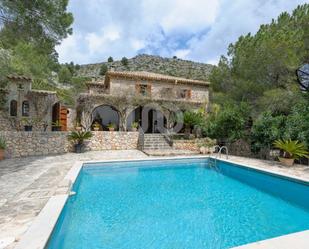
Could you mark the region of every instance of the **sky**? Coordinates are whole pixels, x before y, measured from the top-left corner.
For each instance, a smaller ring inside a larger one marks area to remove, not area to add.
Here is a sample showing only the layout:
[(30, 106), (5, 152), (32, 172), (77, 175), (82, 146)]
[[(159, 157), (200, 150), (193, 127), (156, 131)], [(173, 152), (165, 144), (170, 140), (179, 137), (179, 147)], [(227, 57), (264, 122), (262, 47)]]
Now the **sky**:
[(213, 64), (217, 63), (221, 55), (226, 55), (228, 44), (236, 42), (240, 35), (256, 32), (261, 24), (269, 23), (274, 18), (284, 11), (290, 12), (300, 4), (305, 4), (306, 0), (186, 0), (70, 0), (68, 10), (74, 14), (73, 34), (64, 40), (56, 49), (59, 55), (59, 61), (63, 63), (72, 61), (79, 64), (95, 63), (105, 61), (111, 55), (115, 60), (124, 57), (130, 58), (140, 54), (149, 54), (170, 57), (177, 56), (178, 58)]

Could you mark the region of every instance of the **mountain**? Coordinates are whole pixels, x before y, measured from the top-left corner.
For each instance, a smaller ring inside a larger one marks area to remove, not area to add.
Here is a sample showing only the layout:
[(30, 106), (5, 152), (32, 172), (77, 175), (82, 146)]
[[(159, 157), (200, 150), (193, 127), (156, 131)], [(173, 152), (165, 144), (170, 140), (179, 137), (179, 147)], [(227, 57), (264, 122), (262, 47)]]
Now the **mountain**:
[(99, 75), (102, 64), (106, 64), (109, 70), (112, 68), (116, 71), (145, 71), (175, 76), (194, 79), (203, 80), (207, 80), (209, 75), (211, 71), (214, 66), (209, 64), (199, 63), (191, 61), (174, 58), (165, 58), (157, 56), (142, 54), (127, 60), (128, 61), (127, 65), (123, 65), (122, 61), (106, 62), (93, 64), (89, 64), (81, 65), (79, 70), (75, 72), (77, 77), (98, 77)]

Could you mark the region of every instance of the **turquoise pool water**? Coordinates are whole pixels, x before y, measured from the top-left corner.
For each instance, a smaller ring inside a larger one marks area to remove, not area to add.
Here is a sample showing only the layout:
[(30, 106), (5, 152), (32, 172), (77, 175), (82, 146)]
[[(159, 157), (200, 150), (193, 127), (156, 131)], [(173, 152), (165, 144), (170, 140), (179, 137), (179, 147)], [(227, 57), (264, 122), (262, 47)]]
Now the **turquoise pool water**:
[(47, 248), (52, 249), (190, 249), (216, 249), (227, 248), (303, 230), (309, 229), (309, 186), (238, 167), (234, 165), (221, 162), (217, 164), (219, 170), (209, 169), (207, 159), (195, 159), (193, 160), (176, 160), (110, 163), (105, 163), (101, 165), (86, 165), (82, 170), (74, 186), (77, 195), (70, 197), (59, 219)]

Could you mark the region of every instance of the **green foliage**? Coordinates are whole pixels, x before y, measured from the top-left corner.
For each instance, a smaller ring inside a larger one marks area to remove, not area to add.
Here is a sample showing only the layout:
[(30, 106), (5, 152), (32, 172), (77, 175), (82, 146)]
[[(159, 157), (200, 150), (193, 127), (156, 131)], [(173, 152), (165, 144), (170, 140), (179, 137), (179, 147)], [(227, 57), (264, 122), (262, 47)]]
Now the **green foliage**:
[(39, 51), (39, 53), (52, 54), (56, 55), (53, 47), (60, 42), (59, 41), (67, 37), (67, 35), (72, 33), (72, 29), (70, 27), (73, 22), (73, 18), (72, 14), (67, 12), (68, 0), (60, 0), (48, 1), (44, 0), (30, 1), (20, 1), (2, 0), (0, 3), (0, 21), (4, 24), (0, 33), (0, 38), (5, 48), (10, 48), (16, 46), (18, 42), (22, 41), (28, 43), (32, 43)]
[(191, 128), (195, 126), (201, 126), (204, 118), (202, 113), (198, 112), (190, 111), (185, 111), (183, 115), (183, 122), (186, 127), (190, 127)]
[(137, 129), (139, 127), (139, 123), (137, 122), (132, 122), (131, 127), (132, 128)]
[[(236, 43), (229, 46), (228, 51), (229, 59), (222, 57), (217, 67), (211, 73), (210, 80), (215, 91), (224, 93), (226, 97), (239, 102), (245, 101), (255, 105), (261, 96), (261, 103), (265, 98), (265, 91), (271, 91), (272, 96), (276, 95), (275, 91), (279, 91), (278, 95), (283, 95), (282, 89), (285, 89), (289, 91), (290, 85), (296, 85), (297, 81), (295, 71), (308, 57), (309, 49), (305, 47), (306, 40), (309, 36), (309, 4), (305, 4), (296, 8), (292, 14), (283, 13), (269, 24), (261, 25), (259, 30), (255, 35), (249, 34), (240, 37)], [(257, 111), (263, 111), (263, 108)]]
[(112, 63), (114, 61), (113, 57), (110, 56), (110, 58), (109, 56), (107, 62)]
[(6, 142), (4, 138), (2, 137), (0, 137), (0, 149), (5, 150), (6, 148)]
[(245, 103), (241, 103), (240, 105), (228, 105), (223, 108), (218, 112), (211, 113), (207, 118), (205, 125), (204, 123), (203, 131), (204, 135), (213, 138), (224, 140), (233, 141), (242, 138), (246, 137), (246, 126), (250, 117), (250, 110), (249, 106)]
[(68, 136), (68, 140), (73, 142), (75, 144), (79, 144), (79, 145), (83, 144), (85, 140), (89, 140), (93, 135), (90, 131), (72, 131)]
[(126, 57), (123, 57), (121, 60), (122, 65), (124, 66), (128, 66), (129, 61), (128, 60)]
[(72, 77), (72, 73), (71, 72), (67, 66), (62, 66), (58, 74), (58, 76), (59, 82), (63, 83), (67, 83), (71, 82)]
[(276, 140), (273, 145), (277, 148), (283, 150), (284, 152), (284, 156), (285, 158), (289, 158), (298, 159), (304, 157), (309, 158), (309, 154), (304, 144), (296, 140), (297, 141), (287, 140), (282, 140), (278, 139), (280, 140)]
[(304, 142), (307, 147), (309, 146), (309, 102), (303, 101), (303, 102), (298, 104), (292, 108), (292, 112), (291, 113), (287, 118), (286, 122), (285, 133), (286, 133), (284, 137), (287, 138)]
[(282, 115), (278, 116), (274, 116), (269, 112), (263, 112), (258, 118), (253, 125), (251, 134), (252, 148), (254, 152), (258, 152), (263, 148), (271, 148), (272, 145), (274, 141), (282, 137), (285, 133), (285, 128), (286, 116)]
[(99, 74), (103, 76), (104, 75), (107, 73), (108, 69), (107, 65), (106, 64), (102, 64), (100, 68), (100, 70)]

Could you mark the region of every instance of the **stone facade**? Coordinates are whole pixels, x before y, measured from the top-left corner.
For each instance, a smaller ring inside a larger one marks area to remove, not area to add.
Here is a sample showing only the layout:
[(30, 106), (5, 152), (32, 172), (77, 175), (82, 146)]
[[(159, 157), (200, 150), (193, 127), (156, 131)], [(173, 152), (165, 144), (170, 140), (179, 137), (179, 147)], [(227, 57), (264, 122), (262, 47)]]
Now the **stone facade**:
[[(67, 140), (68, 132), (23, 132), (1, 131), (0, 136), (6, 140), (7, 146), (6, 153), (6, 158), (14, 158), (28, 156), (34, 156), (58, 154), (66, 153), (72, 151), (72, 146)], [(105, 132), (99, 131), (97, 132), (93, 132), (93, 136), (90, 140), (86, 142), (86, 150), (100, 151), (101, 150), (122, 150), (137, 149), (138, 145), (138, 132)]]
[(179, 150), (186, 150), (195, 151), (199, 151), (199, 146), (200, 140), (198, 139), (192, 139), (190, 140), (174, 140), (173, 143), (173, 148)]
[(86, 150), (92, 150), (96, 151), (105, 150), (124, 150), (137, 149), (138, 145), (138, 132), (109, 132), (95, 131), (91, 140), (90, 140), (85, 144), (87, 145)]
[[(176, 77), (146, 72), (108, 71), (103, 79), (95, 79), (87, 84), (88, 92), (80, 94), (77, 103), (77, 119), (86, 129), (90, 128), (95, 123), (99, 124), (103, 130), (107, 129), (107, 122), (115, 124), (117, 130), (125, 131), (131, 128), (133, 122), (138, 123), (145, 133), (150, 133), (163, 132), (168, 128), (170, 132), (176, 132), (180, 131), (173, 130), (175, 126), (175, 113), (187, 110), (203, 109), (207, 112), (209, 101), (209, 82), (203, 81)], [(111, 108), (114, 112), (102, 110), (107, 107)]]
[(34, 131), (38, 131), (51, 130), (52, 124), (52, 117), (53, 105), (59, 101), (56, 95), (56, 92), (35, 90), (32, 89), (32, 82), (31, 78), (20, 76), (8, 76), (8, 87), (5, 89), (6, 95), (5, 94), (6, 102), (5, 106), (0, 109), (0, 125), (1, 131), (22, 131), (25, 125), (31, 126)]
[(6, 140), (7, 148), (5, 153), (7, 158), (12, 158), (28, 156), (35, 156), (65, 153), (69, 151), (69, 144), (67, 140), (67, 132), (20, 132), (8, 131), (6, 132), (0, 132), (0, 136)]

